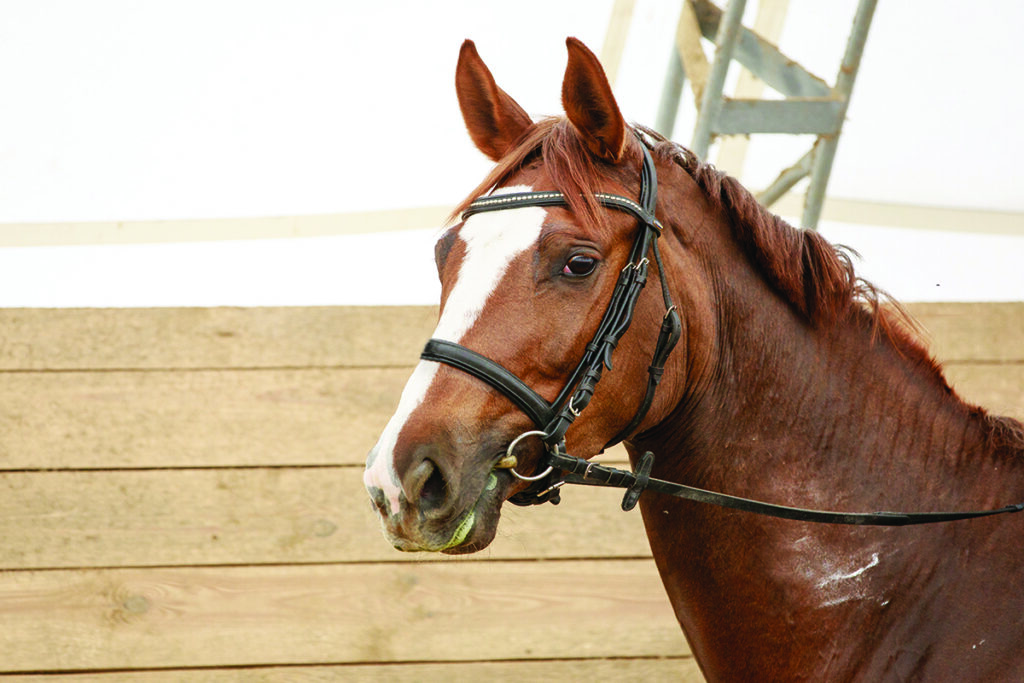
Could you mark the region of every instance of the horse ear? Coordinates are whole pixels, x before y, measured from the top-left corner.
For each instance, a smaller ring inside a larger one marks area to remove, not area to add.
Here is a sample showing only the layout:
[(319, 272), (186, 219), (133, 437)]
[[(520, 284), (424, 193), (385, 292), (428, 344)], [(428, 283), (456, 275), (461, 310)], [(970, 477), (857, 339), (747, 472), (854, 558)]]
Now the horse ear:
[(479, 56), (472, 40), (465, 40), (461, 48), (456, 71), (456, 90), (461, 111), (470, 136), (477, 147), (493, 161), (497, 161), (505, 155), (532, 122), (528, 114), (506, 93), (498, 87), (491, 73)]
[(598, 58), (578, 39), (570, 37), (566, 42), (568, 50), (568, 62), (562, 88), (563, 106), (569, 119), (582, 136), (591, 152), (605, 161), (616, 163), (622, 158), (625, 149), (626, 125), (616, 103), (609, 83)]

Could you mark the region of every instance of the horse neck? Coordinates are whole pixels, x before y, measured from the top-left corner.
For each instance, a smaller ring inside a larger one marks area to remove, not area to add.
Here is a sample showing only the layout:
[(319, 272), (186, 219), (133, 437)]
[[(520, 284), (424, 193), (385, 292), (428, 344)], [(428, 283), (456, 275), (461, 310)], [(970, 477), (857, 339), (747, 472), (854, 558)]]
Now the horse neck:
[[(848, 511), (896, 510), (923, 511), (994, 508), (1024, 499), (1024, 450), (993, 440), (984, 414), (963, 404), (950, 390), (934, 365), (921, 353), (902, 351), (883, 335), (874, 336), (867, 316), (857, 315), (827, 331), (811, 327), (778, 298), (766, 291), (761, 299), (723, 300), (719, 328), (717, 363), (701, 388), (682, 399), (676, 413), (630, 450), (649, 449), (657, 455), (654, 476), (784, 505)], [(929, 637), (902, 607), (885, 608), (899, 595), (949, 596), (942, 587), (957, 577), (964, 557), (983, 556), (983, 548), (1016, 546), (1016, 525), (970, 522), (916, 528), (912, 534), (889, 533), (895, 530), (798, 523), (655, 496), (641, 497), (641, 507), (659, 572), (691, 646), (708, 675), (742, 679), (775, 671), (779, 679), (852, 677), (852, 672), (887, 662), (886, 648)], [(927, 604), (936, 623), (948, 618), (950, 607), (939, 596)], [(879, 633), (875, 642), (863, 639), (865, 632)], [(981, 608), (998, 611), (998, 600)], [(851, 644), (838, 655), (836, 643)]]
[(786, 504), (853, 509), (920, 509), (922, 505), (1005, 504), (985, 496), (1006, 489), (1007, 481), (1024, 483), (1024, 452), (999, 445), (983, 412), (964, 404), (950, 389), (936, 366), (918, 349), (899, 346), (875, 327), (867, 311), (858, 311), (829, 329), (815, 329), (766, 288), (755, 288), (757, 297), (723, 297), (720, 313), (717, 363), (702, 395), (684, 407), (690, 416), (677, 424), (683, 429), (670, 437), (684, 448), (677, 461), (680, 472), (709, 486)]

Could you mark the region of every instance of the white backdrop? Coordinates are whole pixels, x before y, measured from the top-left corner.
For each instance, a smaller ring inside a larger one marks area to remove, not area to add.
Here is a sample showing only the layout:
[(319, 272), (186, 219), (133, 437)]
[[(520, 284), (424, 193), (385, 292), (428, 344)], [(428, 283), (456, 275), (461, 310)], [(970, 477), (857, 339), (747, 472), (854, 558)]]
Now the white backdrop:
[[(504, 88), (535, 115), (558, 113), (566, 35), (576, 35), (599, 52), (612, 6), (611, 0), (484, 2), (256, 0), (152, 1), (2, 0), (0, 18), (0, 222), (117, 221), (315, 214), (453, 204), (485, 174), (489, 163), (468, 143), (451, 86), (459, 43), (470, 36)], [(1024, 100), (1018, 84), (1023, 59), (1018, 42), (1024, 4), (1011, 0), (924, 4), (880, 0), (831, 180), (830, 197), (1023, 212)], [(0, 306), (229, 305), (434, 302), (437, 294), (430, 257), (433, 226), (415, 226), (406, 231), (360, 236), (186, 244), (0, 248)], [(1024, 299), (1024, 224), (1018, 236), (887, 229), (825, 222), (822, 232), (861, 251), (865, 274), (903, 299)], [(616, 87), (621, 107), (630, 120), (653, 122), (679, 3), (638, 0)], [(856, 0), (792, 0), (780, 47), (832, 82)], [(806, 142), (760, 136), (752, 145), (742, 180), (758, 188), (804, 152)], [(693, 121), (692, 103), (685, 99), (674, 138), (687, 142)]]

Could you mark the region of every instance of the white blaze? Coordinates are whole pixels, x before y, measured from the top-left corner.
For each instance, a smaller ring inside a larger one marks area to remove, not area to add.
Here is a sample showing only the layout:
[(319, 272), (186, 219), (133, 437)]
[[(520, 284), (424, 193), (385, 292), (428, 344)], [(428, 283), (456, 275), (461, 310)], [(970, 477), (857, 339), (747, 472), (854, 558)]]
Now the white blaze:
[[(477, 319), (513, 260), (537, 241), (547, 212), (542, 207), (524, 207), (477, 214), (467, 219), (458, 236), (465, 245), (465, 252), (456, 281), (449, 295), (433, 337), (459, 343)], [(390, 515), (397, 513), (399, 508), (400, 483), (394, 467), (394, 449), (406, 421), (422, 403), (436, 374), (439, 364), (431, 361), (420, 361), (404, 389), (395, 413), (386, 426), (377, 444), (370, 452), (364, 476), (364, 485), (381, 489), (388, 498)], [(529, 186), (512, 186), (497, 190), (494, 194), (532, 191)]]

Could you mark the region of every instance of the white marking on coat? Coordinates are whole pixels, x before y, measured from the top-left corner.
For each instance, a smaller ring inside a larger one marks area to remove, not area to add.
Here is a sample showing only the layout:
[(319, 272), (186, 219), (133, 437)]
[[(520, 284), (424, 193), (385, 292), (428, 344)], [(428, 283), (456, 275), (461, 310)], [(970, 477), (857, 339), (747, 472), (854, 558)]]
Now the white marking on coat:
[(414, 370), (402, 392), (398, 407), (384, 429), (377, 443), (369, 453), (364, 474), (364, 485), (368, 488), (378, 488), (385, 494), (388, 504), (388, 515), (396, 514), (399, 510), (401, 487), (393, 462), (393, 452), (402, 428), (410, 415), (422, 402), (439, 366), (436, 362), (420, 361)]
[(868, 570), (879, 564), (879, 555), (877, 552), (872, 554), (871, 561), (866, 565), (858, 569), (846, 572), (839, 571), (832, 574), (821, 579), (817, 585), (818, 588), (824, 588), (830, 585), (843, 581), (847, 581), (858, 577)]
[[(836, 554), (832, 547), (822, 544), (816, 537), (807, 535), (796, 539), (792, 544), (795, 563), (793, 569), (805, 587), (817, 592), (819, 601), (817, 606), (825, 608), (856, 600), (862, 600), (872, 597), (872, 585), (867, 579), (868, 572), (882, 563), (879, 552), (866, 552), (851, 556)], [(886, 598), (880, 594), (873, 596), (880, 601)]]
[[(459, 234), (459, 239), (465, 243), (465, 253), (455, 285), (449, 295), (434, 337), (458, 343), (476, 321), (513, 260), (537, 241), (546, 215), (542, 207), (522, 207), (478, 214), (468, 218)], [(532, 191), (528, 186), (511, 186), (494, 194)]]
[[(541, 207), (522, 207), (500, 211), (480, 213), (468, 218), (459, 233), (459, 239), (465, 243), (464, 257), (433, 337), (459, 343), (478, 318), (513, 260), (537, 241), (547, 212)], [(423, 402), (440, 364), (428, 361), (420, 361), (403, 391), (398, 408), (384, 429), (377, 443), (368, 455), (363, 483), (369, 488), (377, 488), (383, 491), (389, 506), (388, 515), (398, 514), (401, 497), (401, 484), (394, 466), (394, 449), (409, 418)], [(532, 191), (529, 186), (510, 186), (493, 192), (499, 194)]]

